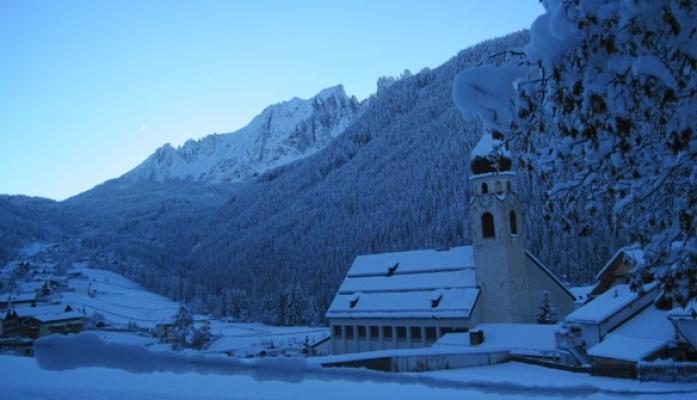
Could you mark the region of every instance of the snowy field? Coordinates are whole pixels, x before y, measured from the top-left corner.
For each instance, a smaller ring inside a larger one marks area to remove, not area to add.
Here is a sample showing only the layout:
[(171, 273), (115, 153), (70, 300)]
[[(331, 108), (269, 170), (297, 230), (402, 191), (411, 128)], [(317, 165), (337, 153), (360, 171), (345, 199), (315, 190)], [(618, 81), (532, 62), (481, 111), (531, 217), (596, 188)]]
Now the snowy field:
[[(139, 285), (116, 273), (110, 271), (88, 268), (83, 265), (77, 265), (72, 271), (82, 273), (82, 278), (71, 279), (70, 285), (76, 291), (63, 293), (62, 302), (75, 306), (79, 309), (84, 308), (89, 315), (95, 312), (100, 312), (109, 323), (119, 325), (126, 325), (131, 321), (142, 327), (154, 328), (157, 323), (163, 320), (167, 320), (177, 313), (180, 304), (165, 297), (146, 291)], [(92, 291), (93, 296), (88, 295), (88, 289)]]
[(42, 370), (33, 358), (0, 356), (0, 399), (51, 399), (55, 400), (110, 399), (124, 400), (157, 399), (354, 399), (491, 399), (512, 400), (532, 398), (539, 399), (652, 399), (683, 400), (696, 395), (697, 387), (656, 384), (641, 384), (631, 381), (583, 376), (514, 363), (485, 367), (407, 375), (389, 374), (365, 371), (330, 369), (325, 373), (309, 373), (304, 376), (292, 374), (287, 379), (240, 374), (205, 374), (194, 372), (173, 373), (169, 372), (134, 373), (117, 369), (99, 368), (83, 368), (60, 371)]
[(280, 351), (298, 349), (304, 346), (313, 344), (329, 336), (329, 329), (325, 327), (278, 327), (255, 323), (246, 323), (228, 322), (214, 319), (209, 321), (211, 332), (220, 338), (213, 341), (205, 351), (211, 353), (226, 353), (241, 356), (254, 355), (263, 350), (273, 350)]

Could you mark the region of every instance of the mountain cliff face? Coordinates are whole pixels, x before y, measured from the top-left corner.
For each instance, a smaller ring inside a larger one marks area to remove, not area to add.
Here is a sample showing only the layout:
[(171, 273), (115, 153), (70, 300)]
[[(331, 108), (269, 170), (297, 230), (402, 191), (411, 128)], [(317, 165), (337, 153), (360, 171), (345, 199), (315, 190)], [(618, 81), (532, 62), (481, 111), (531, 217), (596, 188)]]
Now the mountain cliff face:
[(347, 96), (342, 85), (323, 90), (312, 98), (305, 100), (297, 98), (268, 107), (245, 127), (233, 133), (213, 134), (198, 140), (190, 140), (176, 149), (169, 144), (163, 146), (137, 167), (121, 178), (130, 181), (153, 181), (157, 182), (188, 181), (202, 183), (221, 183), (245, 181), (268, 170), (308, 156), (323, 148), (361, 114), (363, 106), (356, 98)]

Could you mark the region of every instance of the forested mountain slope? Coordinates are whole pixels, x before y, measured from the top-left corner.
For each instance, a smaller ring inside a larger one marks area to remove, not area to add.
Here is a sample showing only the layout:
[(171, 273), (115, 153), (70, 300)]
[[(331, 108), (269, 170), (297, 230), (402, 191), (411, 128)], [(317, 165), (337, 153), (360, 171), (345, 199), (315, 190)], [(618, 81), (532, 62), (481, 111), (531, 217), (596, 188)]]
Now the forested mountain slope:
[[(357, 254), (386, 251), (447, 246), (468, 243), (467, 206), (468, 153), (481, 134), (478, 123), (464, 121), (452, 102), (453, 77), (465, 67), (476, 65), (489, 55), (526, 44), (528, 36), (525, 31), (473, 46), (435, 70), (426, 70), (396, 82), (371, 101), (363, 115), (332, 143), (314, 156), (272, 171), (237, 191), (226, 204), (209, 215), (189, 259), (169, 261), (167, 268), (173, 268), (185, 278), (177, 287), (190, 286), (174, 294), (214, 309), (246, 297), (253, 316), (279, 323), (294, 323), (314, 319), (325, 310), (351, 261)], [(531, 201), (526, 225), (532, 249), (559, 271), (576, 280), (588, 279), (610, 250), (612, 240), (580, 240), (559, 235), (559, 228), (544, 222), (535, 202)], [(139, 271), (141, 281), (160, 290), (168, 290), (172, 284), (164, 284), (153, 269)], [(522, 182), (532, 196), (540, 196), (543, 189), (531, 185), (522, 173)], [(299, 301), (306, 314), (299, 318), (287, 309)]]
[[(283, 324), (319, 322), (353, 258), (364, 253), (460, 245), (470, 243), (467, 223), (469, 152), (480, 136), (481, 128), (477, 122), (464, 120), (452, 101), (452, 81), (459, 72), (482, 62), (507, 62), (503, 50), (522, 47), (528, 40), (528, 32), (519, 32), (468, 48), (440, 67), (410, 75), (384, 86), (368, 101), (344, 131), (311, 156), (272, 169), (253, 180), (233, 185), (206, 179), (179, 179), (149, 174), (112, 180), (80, 195), (52, 206), (51, 223), (62, 228), (62, 234), (75, 240), (74, 252), (97, 258), (149, 288), (189, 304), (196, 309)], [(579, 239), (573, 234), (562, 235), (560, 225), (543, 220), (541, 196), (545, 188), (530, 180), (526, 171), (519, 171), (528, 204), (525, 227), (531, 250), (558, 272), (577, 282), (590, 279), (617, 244), (610, 229), (597, 229), (591, 238)], [(599, 226), (607, 225), (598, 217)], [(566, 179), (560, 170), (559, 179)]]

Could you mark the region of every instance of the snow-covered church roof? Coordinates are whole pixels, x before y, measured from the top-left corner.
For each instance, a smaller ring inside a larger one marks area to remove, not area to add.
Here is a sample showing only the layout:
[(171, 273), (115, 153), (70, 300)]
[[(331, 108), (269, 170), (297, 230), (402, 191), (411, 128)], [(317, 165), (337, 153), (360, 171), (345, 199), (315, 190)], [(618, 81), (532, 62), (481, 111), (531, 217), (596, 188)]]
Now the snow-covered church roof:
[(357, 256), (351, 267), (327, 313), (327, 318), (468, 318), (475, 305), (479, 292), (476, 286), (473, 251), (470, 245), (441, 250), (420, 250)]
[(512, 162), (510, 153), (502, 140), (503, 135), (497, 132), (493, 133), (485, 130), (481, 135), (480, 139), (470, 153), (471, 169), (473, 174), (479, 174), (508, 171), (512, 169)]

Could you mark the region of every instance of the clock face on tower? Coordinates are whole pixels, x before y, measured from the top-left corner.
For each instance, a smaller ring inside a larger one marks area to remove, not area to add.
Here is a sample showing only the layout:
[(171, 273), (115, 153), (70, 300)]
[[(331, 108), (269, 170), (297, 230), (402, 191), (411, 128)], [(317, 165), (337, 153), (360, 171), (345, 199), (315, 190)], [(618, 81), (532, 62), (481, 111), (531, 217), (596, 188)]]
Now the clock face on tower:
[(490, 206), (492, 202), (492, 198), (490, 194), (486, 193), (479, 196), (479, 204), (483, 207), (488, 207)]

